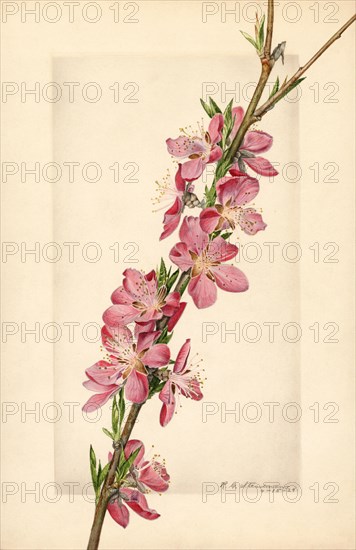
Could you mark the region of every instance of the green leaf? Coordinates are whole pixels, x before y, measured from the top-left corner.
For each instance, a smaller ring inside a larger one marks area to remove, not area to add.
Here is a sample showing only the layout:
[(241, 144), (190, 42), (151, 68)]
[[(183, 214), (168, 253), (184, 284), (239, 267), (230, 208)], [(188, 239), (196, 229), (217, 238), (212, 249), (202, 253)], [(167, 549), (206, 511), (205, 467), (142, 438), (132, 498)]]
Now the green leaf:
[(180, 295), (182, 296), (186, 289), (190, 281), (190, 277), (187, 277), (187, 278), (181, 286), (179, 290)]
[(104, 433), (106, 435), (112, 439), (114, 439), (114, 433), (113, 435), (110, 431), (103, 427), (102, 430)]
[(168, 294), (176, 281), (179, 275), (179, 269), (177, 269), (168, 279), (166, 283), (167, 292)]
[(148, 399), (149, 399), (155, 395), (157, 393), (161, 391), (161, 390), (164, 386), (166, 382), (162, 380), (155, 376), (154, 375), (150, 383), (150, 389)]
[(221, 237), (225, 240), (226, 240), (231, 236), (233, 232), (227, 232), (223, 234), (221, 234)]
[(165, 326), (162, 331), (159, 337), (156, 341), (156, 343), (165, 343), (165, 340), (167, 336), (168, 331), (168, 327), (166, 326)]
[(270, 98), (278, 92), (279, 88), (279, 78), (277, 75), (277, 78), (270, 95), (269, 98)]
[(206, 206), (209, 207), (215, 205), (216, 193), (215, 185), (213, 184), (210, 189), (206, 186), (205, 188)]
[(261, 52), (264, 45), (264, 41), (265, 37), (264, 33), (265, 15), (263, 15), (259, 24), (260, 25), (259, 29), (258, 40), (258, 48), (260, 52)]
[(228, 116), (232, 117), (232, 107), (234, 99), (231, 99), (231, 100), (227, 106), (226, 107), (224, 111), (224, 118)]
[(281, 97), (277, 99), (276, 103), (282, 99), (288, 94), (302, 82), (306, 77), (302, 77), (288, 87), (284, 93), (283, 93)]
[(158, 287), (159, 287), (165, 284), (167, 276), (167, 270), (163, 258), (161, 258), (161, 261), (158, 276)]
[(97, 486), (97, 481), (96, 462), (96, 456), (93, 448), (91, 444), (90, 446), (90, 467), (92, 480), (94, 488), (95, 490)]
[(217, 113), (221, 113), (222, 115), (222, 112), (220, 108), (216, 103), (211, 97), (209, 97), (210, 104), (211, 110), (212, 113), (213, 111), (213, 115)]
[[(141, 446), (132, 453), (131, 454), (128, 459), (123, 461), (120, 465), (118, 469), (118, 473), (120, 480), (124, 479), (129, 471), (134, 461), (138, 455), (142, 446)], [(122, 453), (120, 461), (121, 462), (124, 457), (124, 454)]]
[(258, 46), (255, 41), (249, 34), (242, 31), (240, 31), (243, 36), (253, 45), (256, 50), (260, 49), (258, 47)]
[(117, 406), (116, 394), (113, 399), (112, 410), (112, 430), (114, 435), (116, 435), (118, 430), (119, 415), (118, 404)]
[(119, 393), (119, 403), (118, 405), (120, 418), (119, 419), (119, 431), (121, 430), (121, 426), (125, 415), (126, 406), (124, 396), (124, 388), (121, 388), (120, 392)]
[(210, 106), (202, 99), (200, 99), (200, 102), (202, 106), (210, 118), (213, 116), (213, 113)]
[(227, 106), (224, 112), (224, 125), (222, 135), (222, 148), (224, 149), (227, 141), (233, 128), (236, 116), (232, 117), (232, 109), (233, 99), (232, 99)]
[(105, 479), (110, 467), (110, 463), (109, 463), (101, 470), (100, 475), (98, 471), (98, 488), (100, 488), (102, 484)]

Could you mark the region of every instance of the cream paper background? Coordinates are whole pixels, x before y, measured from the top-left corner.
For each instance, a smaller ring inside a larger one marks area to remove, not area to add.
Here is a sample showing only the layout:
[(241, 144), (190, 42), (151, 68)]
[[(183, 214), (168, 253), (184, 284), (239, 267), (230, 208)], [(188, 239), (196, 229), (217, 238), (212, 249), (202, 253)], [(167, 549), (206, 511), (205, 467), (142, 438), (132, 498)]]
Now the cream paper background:
[[(91, 184), (78, 176), (72, 184), (64, 174), (57, 183), (22, 181), (18, 174), (2, 184), (3, 204), (3, 241), (27, 244), (57, 242), (64, 254), (55, 264), (41, 258), (37, 264), (30, 255), (23, 263), (19, 254), (3, 259), (3, 323), (40, 323), (40, 342), (20, 331), (3, 344), (2, 396), (5, 412), (18, 405), (19, 413), (3, 415), (3, 548), (85, 548), (94, 507), (83, 494), (89, 475), (87, 457), (90, 441), (103, 460), (110, 447), (100, 428), (108, 424), (109, 408), (93, 422), (81, 415), (80, 406), (89, 396), (81, 385), (84, 369), (102, 356), (97, 342), (87, 342), (81, 333), (86, 323), (98, 323), (126, 266), (148, 270), (167, 255), (176, 238), (158, 243), (162, 214), (152, 214), (150, 199), (154, 194), (154, 184), (171, 164), (163, 141), (202, 116), (199, 100), (204, 82), (215, 82), (220, 88), (214, 99), (221, 104), (221, 82), (230, 90), (236, 82), (243, 90), (258, 77), (258, 61), (238, 30), (252, 30), (249, 21), (221, 20), (222, 4), (213, 3), (220, 11), (203, 24), (201, 2), (138, 2), (137, 24), (114, 23), (110, 3), (101, 2), (103, 19), (92, 25), (79, 18), (72, 23), (23, 22), (14, 15), (2, 28), (3, 43), (2, 80), (28, 83), (67, 82), (98, 82), (104, 95), (96, 104), (82, 100), (77, 92), (73, 104), (65, 97), (56, 103), (10, 97), (3, 104), (3, 162), (68, 162), (98, 162), (104, 171), (100, 181)], [(148, 402), (134, 433), (166, 458), (172, 480), (170, 491), (163, 496), (150, 495), (149, 502), (163, 514), (155, 524), (131, 515), (131, 526), (124, 532), (108, 518), (102, 536), (101, 548), (353, 548), (352, 497), (353, 491), (352, 372), (351, 368), (352, 300), (353, 132), (352, 29), (310, 71), (302, 89), (302, 100), (294, 103), (282, 102), (259, 126), (274, 135), (274, 148), (265, 156), (281, 165), (297, 162), (303, 171), (300, 180), (292, 184), (293, 170), (269, 183), (264, 177), (256, 204), (262, 208), (269, 228), (251, 239), (241, 236), (240, 247), (254, 241), (264, 253), (257, 263), (242, 257), (237, 265), (250, 277), (250, 292), (235, 296), (221, 292), (214, 308), (198, 312), (190, 303), (172, 341), (173, 354), (185, 338), (192, 337), (193, 349), (203, 356), (207, 379), (202, 404), (185, 401), (178, 415), (164, 431), (158, 424), (159, 401)], [(339, 2), (339, 23), (313, 23), (312, 2), (301, 2), (301, 21), (292, 24), (276, 7), (275, 42), (288, 39), (286, 66), (275, 68), (279, 75), (290, 74), (352, 14), (352, 2)], [(278, 494), (272, 504), (265, 493), (259, 502), (236, 502), (231, 494), (224, 503), (219, 493), (202, 502), (202, 483), (297, 482), (304, 490), (298, 503), (287, 502)], [(263, 413), (260, 422), (236, 421), (231, 413), (221, 422), (223, 404), (230, 410), (237, 404), (258, 403)], [(298, 344), (284, 341), (278, 327), (274, 343), (269, 342), (267, 322), (298, 323), (304, 332)], [(221, 336), (223, 322), (227, 329), (256, 322), (263, 331), (257, 343)], [(331, 332), (322, 328), (327, 322), (339, 325), (338, 343), (314, 343), (310, 326), (317, 322), (321, 327), (321, 339)], [(333, 408), (323, 409), (325, 403), (338, 403), (337, 423), (314, 422), (310, 406), (319, 402), (322, 420)], [(303, 414), (299, 423), (286, 422), (281, 415), (283, 405), (293, 402), (300, 404)], [(289, 242), (300, 243), (303, 257), (296, 263), (285, 261), (280, 250)], [(82, 260), (81, 250), (89, 242), (95, 242), (103, 254), (97, 263)], [(52, 345), (42, 328), (55, 321), (63, 331), (59, 341)], [(326, 162), (339, 164), (338, 183), (321, 181), (330, 170), (322, 171)], [(338, 483), (338, 503), (322, 502), (330, 490), (325, 483)], [(138, 83), (137, 104), (122, 101), (132, 90), (123, 86), (130, 82)], [(338, 244), (337, 264), (322, 261), (334, 247), (322, 249), (329, 242)], [(275, 422), (269, 422), (266, 402), (279, 402)], [(79, 243), (73, 263), (68, 261), (65, 242)], [(140, 172), (124, 181), (126, 163), (137, 163)], [(333, 81), (339, 86), (336, 103), (322, 102), (333, 89)], [(218, 333), (203, 339), (203, 322), (218, 329)], [(266, 243), (277, 243), (275, 262), (269, 261)], [(78, 323), (73, 343), (68, 341), (67, 323)], [(315, 504), (310, 486), (319, 482), (321, 501)], [(120, 162), (120, 182), (113, 183), (112, 163)], [(110, 85), (120, 82), (120, 101), (115, 103)], [(311, 245), (319, 242), (321, 261), (314, 263)], [(314, 181), (310, 166), (320, 163), (320, 183)], [(203, 420), (203, 407), (208, 405), (219, 411)], [(310, 86), (319, 82), (320, 100), (316, 103)], [(251, 3), (236, 3), (245, 14), (252, 13)], [(131, 10), (128, 2), (121, 2), (121, 19)], [(119, 262), (114, 261), (112, 245), (119, 242)], [(320, 8), (321, 20), (329, 12), (323, 1)], [(61, 414), (53, 423), (53, 401)], [(39, 417), (24, 412), (37, 406)], [(38, 496), (25, 494), (37, 484)], [(74, 496), (68, 493), (68, 483), (75, 483)], [(55, 482), (57, 500), (50, 490)], [(15, 495), (7, 494), (12, 482)]]

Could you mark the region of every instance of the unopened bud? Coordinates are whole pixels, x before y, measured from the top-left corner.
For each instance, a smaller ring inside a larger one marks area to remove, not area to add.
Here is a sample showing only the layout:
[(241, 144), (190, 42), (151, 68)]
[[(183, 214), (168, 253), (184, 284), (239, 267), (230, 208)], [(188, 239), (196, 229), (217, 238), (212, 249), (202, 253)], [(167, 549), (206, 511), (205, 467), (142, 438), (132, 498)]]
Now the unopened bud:
[(283, 41), (274, 49), (271, 56), (274, 60), (276, 62), (281, 56), (282, 60), (283, 65), (284, 63), (284, 53), (286, 46), (286, 41)]

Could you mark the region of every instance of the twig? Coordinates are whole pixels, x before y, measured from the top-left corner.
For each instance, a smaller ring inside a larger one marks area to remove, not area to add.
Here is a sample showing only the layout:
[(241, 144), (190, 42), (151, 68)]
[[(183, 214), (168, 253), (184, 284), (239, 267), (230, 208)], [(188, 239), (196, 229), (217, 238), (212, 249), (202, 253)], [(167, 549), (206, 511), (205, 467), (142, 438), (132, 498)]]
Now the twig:
[[(307, 64), (300, 68), (292, 78), (270, 99), (258, 109), (256, 110), (274, 63), (271, 55), (274, 15), (274, 0), (268, 0), (267, 30), (264, 48), (264, 55), (261, 61), (262, 66), (260, 78), (244, 118), (228, 152), (228, 160), (232, 161), (238, 150), (250, 125), (260, 119), (283, 95), (287, 88), (297, 80), (343, 33), (356, 19), (354, 15), (310, 60)], [(120, 459), (121, 452), (125, 448), (143, 404), (132, 404), (128, 418), (126, 422), (119, 442), (115, 444), (113, 456), (110, 465), (109, 471), (103, 484), (96, 509), (87, 550), (97, 550), (107, 507), (115, 479), (116, 470)], [(179, 292), (185, 286), (191, 275), (189, 270), (181, 274), (174, 290)], [(158, 325), (161, 331), (168, 324), (168, 318), (164, 317)]]
[(341, 37), (344, 32), (352, 23), (356, 21), (356, 15), (354, 15), (326, 42), (323, 46), (304, 66), (300, 67), (296, 73), (280, 88), (280, 90), (267, 101), (258, 109), (257, 109), (251, 122), (252, 123), (257, 121), (261, 119), (274, 105), (278, 100), (282, 98), (287, 89), (299, 79), (315, 62), (335, 41)]
[[(119, 442), (114, 447), (114, 452), (110, 463), (110, 467), (106, 478), (102, 487), (96, 508), (87, 550), (97, 550), (108, 503), (111, 495), (111, 489), (115, 481), (115, 476), (118, 464), (120, 459), (121, 451), (125, 448), (141, 409), (144, 403), (138, 404), (132, 404), (130, 412), (124, 427)], [(180, 292), (190, 277), (190, 271), (182, 272), (175, 286), (174, 291)], [(157, 323), (157, 328), (162, 331), (168, 323), (169, 317), (163, 317), (161, 321)]]
[(249, 127), (252, 123), (251, 121), (257, 107), (266, 85), (274, 64), (274, 61), (271, 57), (270, 52), (273, 33), (274, 11), (274, 0), (269, 0), (268, 3), (267, 28), (266, 37), (264, 48), (264, 55), (261, 59), (261, 73), (259, 81), (255, 89), (253, 96), (237, 133), (233, 140), (226, 160), (231, 163), (237, 152)]

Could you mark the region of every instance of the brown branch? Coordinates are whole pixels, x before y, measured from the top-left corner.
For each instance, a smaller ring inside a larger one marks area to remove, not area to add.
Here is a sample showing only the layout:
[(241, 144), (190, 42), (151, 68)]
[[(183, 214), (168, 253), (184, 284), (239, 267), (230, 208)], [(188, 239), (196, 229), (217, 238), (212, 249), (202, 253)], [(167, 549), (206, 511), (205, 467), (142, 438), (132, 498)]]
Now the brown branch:
[[(138, 404), (133, 403), (131, 407), (130, 412), (122, 432), (119, 442), (114, 444), (114, 451), (109, 470), (102, 487), (96, 508), (87, 550), (97, 550), (99, 545), (100, 537), (108, 503), (112, 494), (113, 485), (115, 482), (115, 477), (120, 458), (121, 452), (125, 447), (131, 434), (140, 411), (144, 403)], [(173, 291), (181, 292), (190, 277), (190, 271), (182, 272)], [(168, 323), (169, 317), (164, 317), (157, 324), (158, 330), (163, 330)]]
[(228, 153), (227, 159), (231, 164), (239, 148), (248, 129), (252, 123), (252, 119), (268, 80), (270, 74), (274, 64), (274, 60), (272, 59), (270, 54), (273, 32), (274, 10), (274, 0), (269, 0), (268, 3), (267, 28), (266, 38), (264, 48), (264, 55), (261, 59), (261, 74), (253, 95), (245, 115), (236, 135), (233, 140)]
[(269, 59), (270, 58), (272, 42), (273, 33), (274, 15), (274, 11), (273, 0), (269, 0), (268, 3), (267, 29), (266, 35), (266, 39), (264, 49), (264, 54), (267, 59)]
[(298, 71), (281, 87), (279, 91), (261, 106), (255, 113), (251, 123), (255, 122), (261, 119), (274, 105), (278, 100), (282, 98), (287, 89), (299, 79), (315, 62), (335, 41), (341, 37), (344, 32), (352, 23), (356, 21), (356, 15), (354, 15), (326, 42), (323, 46), (304, 66), (300, 67)]
[(98, 502), (96, 506), (94, 519), (88, 544), (87, 550), (97, 550), (108, 503), (112, 494), (111, 490), (115, 480), (116, 471), (119, 463), (121, 452), (125, 447), (130, 436), (140, 411), (143, 404), (137, 404), (133, 403), (131, 407), (129, 415), (126, 422), (120, 439), (118, 443), (114, 445), (114, 451), (109, 470), (105, 480), (103, 484)]
[[(262, 65), (260, 78), (246, 113), (238, 131), (230, 147), (228, 158), (231, 162), (236, 154), (250, 125), (260, 119), (283, 95), (287, 88), (297, 80), (343, 33), (356, 19), (355, 15), (309, 60), (307, 64), (300, 68), (294, 76), (269, 100), (256, 111), (257, 106), (265, 87), (270, 73), (273, 67), (274, 61), (271, 57), (271, 48), (273, 32), (274, 10), (274, 0), (268, 0), (267, 30), (264, 48), (264, 55), (261, 61)], [(87, 550), (97, 550), (108, 503), (113, 492), (116, 472), (122, 450), (126, 445), (143, 404), (133, 404), (126, 422), (119, 442), (114, 445), (114, 451), (107, 476), (104, 482), (96, 509)], [(191, 275), (190, 270), (181, 274), (174, 290), (180, 292)], [(157, 327), (162, 330), (168, 324), (168, 318), (164, 317)]]

